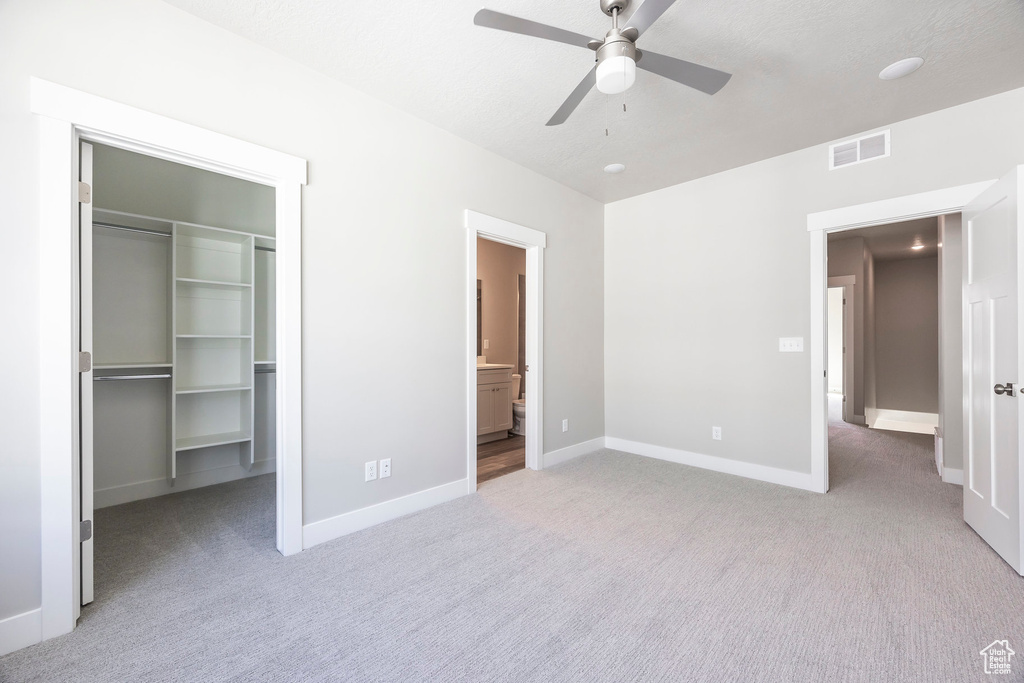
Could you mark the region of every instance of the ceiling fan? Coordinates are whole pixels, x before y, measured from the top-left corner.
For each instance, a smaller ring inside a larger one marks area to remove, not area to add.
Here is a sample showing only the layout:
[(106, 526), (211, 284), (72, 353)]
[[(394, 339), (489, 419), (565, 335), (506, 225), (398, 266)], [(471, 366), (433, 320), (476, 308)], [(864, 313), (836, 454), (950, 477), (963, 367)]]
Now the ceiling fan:
[(633, 13), (626, 28), (619, 29), (619, 14), (629, 6), (631, 0), (600, 0), (601, 11), (612, 17), (613, 24), (603, 40), (593, 40), (584, 35), (483, 8), (473, 17), (476, 25), (545, 39), (591, 49), (596, 52), (596, 64), (573, 91), (546, 125), (551, 126), (563, 123), (595, 85), (599, 91), (608, 94), (618, 94), (628, 89), (634, 83), (637, 67), (712, 95), (718, 92), (731, 78), (731, 74), (690, 62), (648, 51), (642, 52), (636, 48), (636, 41), (676, 0), (645, 0)]

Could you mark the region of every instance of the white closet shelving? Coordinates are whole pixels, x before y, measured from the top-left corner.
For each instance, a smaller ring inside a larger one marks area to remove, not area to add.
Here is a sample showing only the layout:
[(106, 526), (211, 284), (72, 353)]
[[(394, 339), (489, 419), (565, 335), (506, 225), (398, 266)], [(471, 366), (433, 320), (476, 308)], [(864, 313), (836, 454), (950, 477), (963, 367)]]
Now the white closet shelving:
[[(104, 425), (122, 424), (115, 432), (102, 428), (96, 436), (102, 470), (105, 460), (125, 471), (140, 468), (131, 453), (166, 452), (166, 479), (172, 486), (178, 474), (179, 455), (238, 443), (240, 466), (250, 471), (257, 457), (257, 438), (260, 459), (266, 459), (274, 430), (272, 393), (274, 376), (261, 374), (258, 395), (256, 372), (274, 372), (274, 238), (242, 232), (94, 208), (94, 367), (97, 379), (110, 376), (95, 389), (101, 393), (97, 407)], [(146, 479), (142, 469), (136, 474), (110, 472), (104, 480)], [(221, 458), (226, 453), (210, 450), (211, 457)]]
[(168, 455), (168, 475), (172, 480), (176, 475), (178, 453), (237, 442), (240, 446), (239, 463), (248, 470), (254, 462), (253, 436), (254, 414), (254, 291), (253, 282), (255, 237), (251, 234), (176, 222), (173, 229), (174, 304), (173, 308), (174, 354), (172, 425), (175, 445)]

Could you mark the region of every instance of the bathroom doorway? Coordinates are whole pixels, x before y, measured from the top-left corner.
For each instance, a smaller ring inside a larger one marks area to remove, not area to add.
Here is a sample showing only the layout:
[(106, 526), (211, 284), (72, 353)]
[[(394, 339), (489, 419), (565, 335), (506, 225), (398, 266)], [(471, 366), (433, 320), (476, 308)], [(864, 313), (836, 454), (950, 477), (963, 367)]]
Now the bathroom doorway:
[[(543, 467), (543, 262), (547, 236), (542, 232), (467, 209), (465, 213), (466, 244), (467, 482), (469, 492), (477, 491), (478, 481), (486, 481), (524, 468), (538, 470)], [(512, 249), (508, 253), (516, 256), (516, 267), (505, 266), (500, 276), (487, 274), (488, 264), (482, 262), (496, 249)], [(500, 298), (498, 311), (491, 309), (492, 298)], [(500, 277), (495, 288), (490, 283), (492, 277)]]
[(526, 415), (525, 369), (526, 309), (526, 250), (477, 236), (477, 484), (526, 468), (526, 432), (529, 427)]

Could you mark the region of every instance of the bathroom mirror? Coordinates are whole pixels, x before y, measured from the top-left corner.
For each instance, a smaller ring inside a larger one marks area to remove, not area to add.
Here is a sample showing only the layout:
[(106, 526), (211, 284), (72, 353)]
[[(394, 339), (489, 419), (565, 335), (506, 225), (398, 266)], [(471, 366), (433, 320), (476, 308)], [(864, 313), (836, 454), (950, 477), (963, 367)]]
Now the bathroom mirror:
[(479, 358), (482, 354), (482, 281), (477, 278), (477, 294), (476, 298), (477, 308), (477, 349), (476, 354)]

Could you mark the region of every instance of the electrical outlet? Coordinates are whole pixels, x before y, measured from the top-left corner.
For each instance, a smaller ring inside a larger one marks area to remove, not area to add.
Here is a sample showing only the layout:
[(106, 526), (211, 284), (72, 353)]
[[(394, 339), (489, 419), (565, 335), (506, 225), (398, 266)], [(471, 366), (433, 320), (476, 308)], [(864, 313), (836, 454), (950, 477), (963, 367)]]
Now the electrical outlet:
[(365, 481), (368, 482), (377, 479), (377, 461), (370, 461), (365, 463)]
[(568, 419), (563, 419), (562, 424), (562, 432), (567, 432), (569, 428), (569, 423)]
[(379, 476), (381, 479), (386, 478), (391, 476), (391, 458), (380, 460)]
[(712, 436), (713, 440), (722, 440), (722, 432), (721, 427), (717, 426), (712, 426)]

